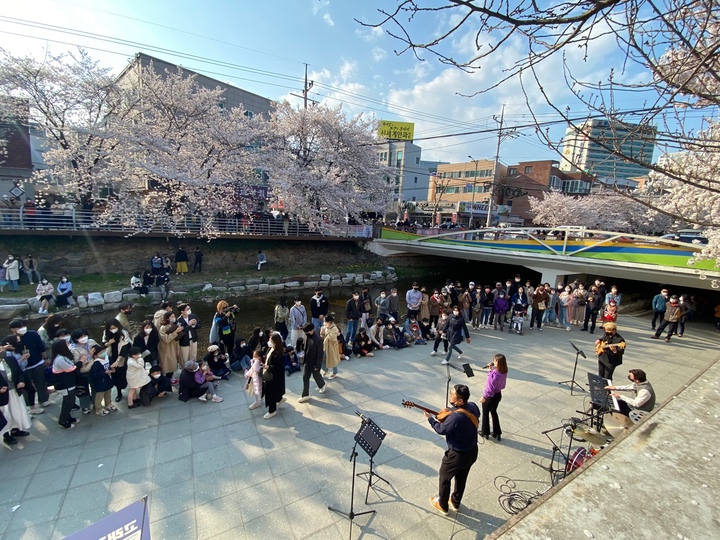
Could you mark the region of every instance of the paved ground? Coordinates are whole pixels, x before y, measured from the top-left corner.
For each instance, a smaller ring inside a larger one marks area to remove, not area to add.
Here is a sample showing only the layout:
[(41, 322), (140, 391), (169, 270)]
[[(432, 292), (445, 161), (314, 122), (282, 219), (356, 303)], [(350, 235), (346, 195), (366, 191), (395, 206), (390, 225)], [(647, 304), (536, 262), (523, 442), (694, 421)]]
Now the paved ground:
[[(176, 399), (100, 418), (83, 416), (75, 430), (64, 430), (57, 426), (57, 403), (35, 421), (31, 436), (12, 449), (0, 448), (0, 533), (5, 539), (61, 538), (148, 494), (153, 539), (173, 538), (347, 538), (349, 522), (326, 509), (329, 504), (349, 511), (351, 473), (350, 450), (360, 422), (354, 411), (358, 409), (371, 416), (388, 434), (377, 456), (376, 471), (392, 484), (370, 493), (369, 506), (364, 505), (364, 485), (357, 485), (355, 511), (376, 510), (376, 515), (356, 517), (353, 537), (406, 539), (481, 538), (498, 528), (510, 517), (498, 503), (503, 476), (514, 480), (519, 490), (543, 491), (549, 487), (549, 475), (530, 461), (550, 458), (550, 444), (540, 431), (558, 426), (584, 404), (588, 394), (575, 392), (575, 396), (557, 382), (571, 377), (573, 360), (568, 338), (589, 353), (578, 369), (582, 383), (585, 371), (596, 369), (589, 333), (550, 328), (520, 336), (482, 330), (466, 349), (479, 375), (472, 379), (452, 370), (453, 382), (467, 382), (475, 398), (482, 392), (484, 376), (480, 369), (498, 351), (508, 356), (511, 373), (500, 410), (505, 434), (502, 443), (485, 442), (471, 474), (461, 513), (443, 517), (429, 508), (428, 497), (436, 493), (437, 471), (445, 442), (429, 428), (420, 410), (400, 407), (403, 398), (441, 409), (445, 398), (446, 370), (439, 365), (440, 357), (431, 358), (429, 345), (380, 353), (374, 358), (341, 363), (341, 374), (320, 399), (313, 388), (313, 401), (297, 404), (302, 380), (298, 373), (287, 379), (288, 401), (274, 419), (262, 420), (263, 409), (250, 411), (239, 379), (222, 385), (223, 404), (181, 403)], [(685, 336), (668, 344), (650, 339), (648, 318), (621, 317), (620, 330), (629, 343), (625, 364), (616, 372), (619, 383), (631, 367), (645, 368), (662, 402), (717, 359), (717, 335), (709, 325), (689, 325)], [(368, 470), (368, 458), (361, 450), (357, 470)]]

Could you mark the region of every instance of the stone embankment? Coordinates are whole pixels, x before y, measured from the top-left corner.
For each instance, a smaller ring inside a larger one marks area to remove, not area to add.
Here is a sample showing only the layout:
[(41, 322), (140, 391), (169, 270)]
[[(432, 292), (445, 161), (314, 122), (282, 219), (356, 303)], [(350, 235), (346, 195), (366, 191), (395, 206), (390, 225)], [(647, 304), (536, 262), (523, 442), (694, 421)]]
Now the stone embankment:
[[(298, 290), (311, 290), (318, 286), (326, 288), (334, 288), (392, 283), (398, 279), (393, 266), (386, 269), (363, 273), (324, 274), (236, 279), (225, 282), (183, 284), (174, 286), (169, 296), (170, 299), (190, 299), (204, 301), (210, 301), (225, 297), (232, 297), (266, 293), (292, 292)], [(161, 293), (156, 287), (150, 287), (148, 295), (143, 297), (131, 288), (105, 292), (93, 292), (75, 297), (75, 305), (62, 313), (67, 314), (91, 313), (106, 311), (117, 311), (121, 301), (129, 301), (133, 303), (153, 305), (161, 302)], [(7, 320), (19, 317), (42, 318), (47, 316), (38, 314), (40, 303), (35, 296), (24, 301), (0, 298), (0, 320)], [(52, 312), (56, 309), (53, 303), (48, 311)]]

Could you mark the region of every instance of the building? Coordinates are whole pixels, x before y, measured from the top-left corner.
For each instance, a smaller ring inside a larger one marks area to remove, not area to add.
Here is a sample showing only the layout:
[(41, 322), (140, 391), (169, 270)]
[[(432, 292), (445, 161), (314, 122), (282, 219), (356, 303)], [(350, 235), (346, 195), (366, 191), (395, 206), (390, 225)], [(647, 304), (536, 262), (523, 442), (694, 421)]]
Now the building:
[(139, 77), (143, 69), (151, 69), (156, 73), (161, 75), (167, 71), (174, 72), (181, 70), (188, 75), (195, 76), (196, 83), (204, 88), (213, 89), (219, 88), (223, 90), (225, 101), (218, 106), (230, 109), (242, 105), (248, 115), (262, 114), (268, 116), (272, 107), (273, 101), (269, 99), (185, 68), (158, 58), (153, 57), (144, 53), (137, 53), (134, 58), (124, 70), (118, 75), (117, 80), (121, 85), (124, 80), (134, 81)]
[[(567, 172), (575, 172), (582, 171), (596, 177), (608, 177), (612, 179), (630, 178), (647, 175), (649, 170), (642, 164), (651, 165), (654, 151), (657, 129), (653, 126), (648, 126), (597, 119), (592, 119), (585, 122), (580, 126), (567, 128), (564, 140), (560, 169)], [(641, 163), (630, 162), (622, 156), (627, 156)]]
[(425, 161), (421, 159), (422, 148), (411, 141), (405, 141), (393, 140), (378, 145), (378, 158), (381, 164), (397, 169), (394, 177), (388, 179), (393, 188), (397, 211), (403, 208), (404, 203), (415, 201), (424, 201), (427, 196), (431, 173), (435, 171), (441, 162)]
[(3, 101), (0, 105), (0, 208), (19, 208), (19, 204), (28, 190), (32, 191), (31, 177), (33, 170), (28, 117), (29, 113), (29, 105), (27, 101), (3, 96)]

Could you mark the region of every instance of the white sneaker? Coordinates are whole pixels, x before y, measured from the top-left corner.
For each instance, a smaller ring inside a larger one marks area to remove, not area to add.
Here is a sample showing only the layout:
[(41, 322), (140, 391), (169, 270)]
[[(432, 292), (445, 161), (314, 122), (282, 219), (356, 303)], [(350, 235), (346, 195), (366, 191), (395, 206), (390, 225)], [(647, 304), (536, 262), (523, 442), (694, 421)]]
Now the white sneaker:
[(48, 401), (41, 403), (42, 407), (47, 407), (53, 403), (49, 400)]
[(198, 400), (202, 402), (206, 402), (208, 401), (207, 396), (208, 395), (205, 395), (198, 397)]
[(311, 399), (309, 395), (308, 396), (304, 396), (298, 399), (298, 402), (301, 403), (305, 403), (309, 401)]
[(448, 365), (449, 363), (450, 362), (446, 360), (442, 360), (441, 363), (441, 365)]
[(261, 402), (260, 401), (256, 401), (251, 404), (250, 403), (249, 409), (252, 410), (257, 408), (261, 406)]
[(386, 350), (390, 349), (390, 346), (389, 345), (385, 345), (384, 344), (383, 349)]
[(272, 413), (269, 412), (265, 414), (264, 414), (263, 418), (265, 419), (269, 419), (273, 417), (277, 414), (277, 411)]
[(344, 360), (347, 361), (351, 360), (350, 359), (348, 356), (344, 356)]
[(330, 374), (332, 375), (328, 376), (328, 379), (332, 380), (336, 378), (337, 375), (335, 374)]
[(567, 328), (566, 326), (566, 331), (570, 332), (571, 330), (572, 329), (568, 326)]
[(320, 373), (323, 377), (327, 374), (327, 371), (323, 370), (321, 370)]
[(218, 403), (223, 402), (223, 398), (219, 396), (217, 394), (212, 397), (212, 402)]
[(436, 356), (437, 354), (437, 352), (435, 351), (433, 351), (429, 354), (432, 356)]
[(29, 414), (32, 415), (38, 415), (43, 413), (46, 411), (42, 407), (36, 406), (29, 409)]
[(460, 354), (458, 357), (458, 359), (467, 359), (467, 356), (464, 354)]
[(326, 384), (324, 385), (323, 386), (323, 387), (319, 389), (319, 393), (323, 394), (323, 392), (324, 394), (327, 388), (327, 384)]

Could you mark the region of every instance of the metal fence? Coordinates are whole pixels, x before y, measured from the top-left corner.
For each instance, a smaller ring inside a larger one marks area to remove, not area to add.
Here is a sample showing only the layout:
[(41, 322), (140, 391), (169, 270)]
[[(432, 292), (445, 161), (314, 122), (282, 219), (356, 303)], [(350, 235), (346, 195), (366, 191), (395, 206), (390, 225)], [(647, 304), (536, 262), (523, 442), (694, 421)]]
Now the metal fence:
[(119, 233), (128, 235), (143, 234), (155, 235), (160, 234), (203, 237), (246, 236), (330, 237), (351, 238), (372, 238), (375, 232), (379, 236), (379, 229), (371, 224), (359, 225), (325, 223), (318, 229), (312, 229), (296, 220), (244, 217), (201, 216), (197, 215), (175, 219), (171, 217), (155, 220), (140, 216), (127, 217), (121, 214), (107, 219), (99, 213), (71, 208), (61, 209), (46, 209), (36, 208), (29, 212), (24, 208), (15, 209), (4, 208), (0, 210), (0, 230), (35, 231), (77, 231), (103, 233)]

